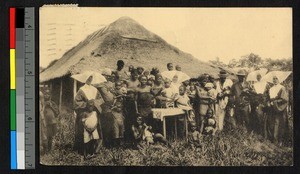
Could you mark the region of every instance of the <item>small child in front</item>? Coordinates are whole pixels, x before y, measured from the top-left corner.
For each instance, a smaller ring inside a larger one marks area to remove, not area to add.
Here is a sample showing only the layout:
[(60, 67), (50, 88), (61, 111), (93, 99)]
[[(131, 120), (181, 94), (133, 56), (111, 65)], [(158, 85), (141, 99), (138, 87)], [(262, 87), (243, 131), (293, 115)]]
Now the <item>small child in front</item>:
[(191, 130), (188, 135), (188, 142), (190, 146), (191, 144), (192, 148), (196, 148), (194, 147), (198, 148), (201, 147), (201, 140), (200, 142), (201, 135), (196, 129), (196, 124), (195, 122), (191, 122), (190, 124), (191, 126)]
[(203, 129), (199, 131), (201, 132), (200, 133), (207, 135), (215, 135), (216, 129), (217, 131), (216, 121), (214, 116), (213, 111), (212, 109), (208, 109), (207, 112), (207, 113), (203, 122), (203, 127), (202, 125)]
[(138, 116), (140, 117), (137, 117), (136, 123), (132, 125), (132, 130), (134, 137), (135, 141), (134, 142), (134, 147), (136, 150), (140, 146), (143, 141), (145, 141), (147, 145), (153, 144), (156, 142), (161, 142), (166, 145), (169, 145), (167, 140), (161, 134), (152, 132), (152, 127), (145, 124), (142, 117)]
[(167, 140), (164, 138), (162, 134), (158, 133), (156, 133), (152, 132), (152, 127), (150, 126), (146, 126), (148, 125), (144, 124), (145, 126), (143, 138), (146, 142), (147, 145), (154, 144), (156, 142), (160, 142), (166, 145), (169, 145)]
[(87, 158), (93, 157), (96, 151), (97, 143), (98, 138), (99, 140), (99, 134), (97, 128), (98, 124), (98, 120), (96, 111), (94, 109), (94, 102), (95, 101), (91, 100), (87, 102), (87, 111), (83, 113), (83, 115), (82, 122), (84, 127), (83, 131), (84, 145), (84, 159), (89, 159)]

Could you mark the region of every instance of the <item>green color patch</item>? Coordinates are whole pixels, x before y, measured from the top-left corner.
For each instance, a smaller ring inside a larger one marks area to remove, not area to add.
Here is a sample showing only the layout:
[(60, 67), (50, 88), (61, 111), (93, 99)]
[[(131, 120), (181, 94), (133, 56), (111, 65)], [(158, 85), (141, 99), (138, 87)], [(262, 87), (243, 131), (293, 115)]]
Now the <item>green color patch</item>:
[(16, 90), (10, 90), (10, 126), (11, 130), (16, 130)]

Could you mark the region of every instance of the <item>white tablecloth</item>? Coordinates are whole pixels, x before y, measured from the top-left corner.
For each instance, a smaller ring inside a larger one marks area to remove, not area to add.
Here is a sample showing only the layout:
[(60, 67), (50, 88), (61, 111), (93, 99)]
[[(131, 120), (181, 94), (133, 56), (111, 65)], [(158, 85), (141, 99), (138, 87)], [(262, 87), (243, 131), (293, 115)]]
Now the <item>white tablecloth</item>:
[(153, 113), (153, 118), (157, 119), (161, 119), (159, 120), (163, 121), (163, 118), (169, 116), (173, 116), (178, 115), (185, 114), (185, 111), (183, 109), (177, 108), (154, 108), (152, 109)]

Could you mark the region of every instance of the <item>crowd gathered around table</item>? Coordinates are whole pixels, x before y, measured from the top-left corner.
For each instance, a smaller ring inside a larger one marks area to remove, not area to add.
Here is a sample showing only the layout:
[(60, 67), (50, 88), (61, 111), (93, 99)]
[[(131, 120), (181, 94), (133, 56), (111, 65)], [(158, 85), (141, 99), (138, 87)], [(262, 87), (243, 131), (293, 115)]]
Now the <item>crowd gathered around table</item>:
[[(201, 147), (201, 136), (213, 136), (224, 130), (234, 130), (238, 127), (244, 128), (249, 132), (255, 132), (275, 143), (282, 143), (287, 127), (287, 107), (289, 103), (289, 92), (283, 84), (282, 75), (274, 73), (271, 77), (271, 81), (265, 80), (259, 72), (255, 74), (255, 78), (252, 82), (246, 80), (248, 73), (242, 69), (236, 73), (237, 80), (233, 81), (225, 70), (219, 70), (218, 79), (206, 73), (196, 78), (191, 78), (182, 71), (179, 64), (174, 67), (173, 63), (167, 63), (167, 71), (161, 72), (157, 67), (147, 71), (142, 67), (135, 67), (131, 65), (126, 68), (123, 60), (118, 60), (117, 69), (113, 71), (107, 68), (100, 73), (91, 73), (85, 76), (83, 85), (76, 94), (74, 102), (74, 110), (76, 114), (75, 125), (75, 136), (74, 149), (87, 158), (98, 152), (101, 147), (122, 147), (138, 149), (143, 145), (150, 145), (158, 142), (171, 147), (170, 141), (180, 139), (185, 140), (193, 147)], [(59, 113), (57, 105), (52, 101), (48, 91), (40, 92), (40, 108), (42, 127), (45, 131), (40, 131), (41, 143), (47, 149), (51, 149), (52, 138), (57, 130), (55, 118)], [(97, 83), (102, 78), (101, 83)]]

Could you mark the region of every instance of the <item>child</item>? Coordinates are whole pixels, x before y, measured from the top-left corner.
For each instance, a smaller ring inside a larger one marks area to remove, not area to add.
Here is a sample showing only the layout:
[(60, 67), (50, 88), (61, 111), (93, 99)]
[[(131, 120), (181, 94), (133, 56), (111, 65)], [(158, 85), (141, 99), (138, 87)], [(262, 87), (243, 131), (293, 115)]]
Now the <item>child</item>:
[(189, 110), (191, 109), (190, 100), (186, 93), (186, 87), (184, 86), (180, 86), (179, 89), (179, 95), (176, 100), (176, 104), (178, 108), (181, 108), (185, 110)]
[(143, 73), (143, 76), (144, 74), (147, 78), (148, 80), (149, 78), (150, 72), (147, 70), (146, 69)]
[(205, 84), (205, 88), (207, 92), (209, 97), (211, 97), (212, 100), (215, 100), (217, 96), (217, 92), (214, 88), (214, 87), (213, 83), (209, 83), (211, 82)]
[(127, 92), (127, 91), (126, 87), (124, 87), (122, 82), (120, 81), (116, 81), (115, 84), (115, 88), (113, 92), (115, 96), (114, 99), (113, 105), (118, 101), (122, 102), (123, 101), (123, 97), (126, 96)]
[(196, 89), (194, 85), (190, 85), (189, 90), (189, 91), (188, 95), (190, 99), (190, 104), (193, 105), (195, 100), (196, 94)]
[(147, 145), (153, 144), (156, 142), (161, 142), (166, 145), (169, 145), (168, 142), (161, 134), (152, 132), (152, 128), (151, 126), (147, 126), (143, 121), (143, 118), (139, 116), (140, 117), (137, 117), (136, 123), (132, 125), (132, 130), (134, 137), (135, 141), (134, 144), (134, 148), (138, 148), (143, 141), (145, 141)]
[(144, 69), (143, 67), (137, 67), (138, 75), (140, 75), (138, 76), (143, 75)]
[(213, 111), (212, 109), (208, 109), (207, 112), (206, 116), (204, 120), (202, 128), (204, 129), (200, 130), (200, 133), (207, 135), (215, 135), (216, 129), (217, 131), (216, 121), (214, 116)]
[(182, 85), (182, 86), (179, 87), (179, 95), (176, 101), (176, 103), (177, 107), (182, 109), (186, 111), (188, 115), (188, 119), (189, 121), (193, 121), (195, 120), (194, 116), (193, 109), (190, 103), (190, 100), (186, 93), (186, 87)]
[(188, 142), (193, 148), (196, 147), (196, 148), (201, 147), (201, 140), (200, 142), (201, 135), (196, 129), (196, 123), (194, 122), (192, 122), (190, 123), (191, 127), (191, 132), (189, 132), (188, 137)]
[(113, 142), (113, 146), (117, 146), (122, 145), (122, 143), (124, 136), (124, 119), (122, 107), (122, 103), (120, 102), (116, 102), (114, 106), (110, 109), (112, 109), (113, 123), (112, 122), (113, 126), (112, 134)]
[(154, 80), (150, 79), (148, 79), (147, 84), (148, 86), (153, 87), (154, 83)]
[(144, 131), (143, 140), (145, 140), (147, 145), (149, 146), (150, 144), (154, 144), (156, 142), (160, 142), (166, 145), (169, 145), (167, 140), (164, 138), (162, 134), (158, 133), (153, 133), (152, 131), (152, 127), (150, 126), (146, 126), (148, 125), (144, 124), (145, 128)]
[(171, 81), (168, 79), (166, 79), (165, 82), (165, 87), (162, 91), (162, 93), (161, 91), (162, 96), (166, 98), (166, 107), (174, 107), (174, 102), (177, 97), (178, 93), (177, 95), (176, 92), (171, 86)]
[(115, 84), (115, 93), (116, 97), (126, 95), (127, 91), (126, 87), (124, 85), (121, 81), (116, 81)]
[(96, 151), (97, 143), (96, 145), (98, 138), (99, 140), (99, 134), (97, 129), (98, 123), (97, 113), (96, 112), (94, 108), (94, 102), (95, 101), (91, 100), (87, 102), (87, 111), (83, 113), (83, 115), (82, 122), (84, 127), (83, 131), (84, 143), (84, 159), (89, 159), (87, 158), (93, 157)]
[(143, 123), (142, 117), (138, 116), (140, 117), (137, 117), (135, 124), (133, 124), (131, 128), (134, 138), (134, 143), (133, 141), (134, 147), (132, 148), (137, 149), (138, 149), (143, 138), (145, 126)]

